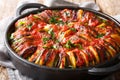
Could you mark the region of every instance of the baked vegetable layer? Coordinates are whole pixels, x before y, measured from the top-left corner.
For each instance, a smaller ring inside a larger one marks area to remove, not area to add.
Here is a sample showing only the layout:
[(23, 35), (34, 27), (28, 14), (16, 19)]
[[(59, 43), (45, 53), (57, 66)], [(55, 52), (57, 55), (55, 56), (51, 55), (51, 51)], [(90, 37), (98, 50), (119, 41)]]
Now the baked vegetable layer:
[(111, 59), (112, 58), (118, 54), (120, 50), (120, 30), (119, 26), (116, 26), (115, 23), (109, 20), (103, 18), (91, 12), (82, 10), (76, 10), (65, 9), (61, 10), (45, 10), (39, 13), (35, 14), (30, 14), (30, 15), (18, 20), (15, 24), (15, 32), (12, 33), (10, 38), (11, 40), (11, 46), (18, 55), (28, 60), (29, 61), (42, 66), (42, 65), (50, 67), (65, 68), (79, 68), (93, 66), (104, 62)]

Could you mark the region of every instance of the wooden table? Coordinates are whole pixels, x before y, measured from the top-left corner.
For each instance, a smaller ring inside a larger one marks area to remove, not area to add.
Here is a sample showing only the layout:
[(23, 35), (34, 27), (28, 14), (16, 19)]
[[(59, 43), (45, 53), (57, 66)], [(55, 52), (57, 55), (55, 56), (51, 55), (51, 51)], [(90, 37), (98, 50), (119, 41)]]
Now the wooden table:
[[(100, 7), (102, 11), (110, 15), (113, 15), (120, 14), (120, 4), (119, 0), (68, 0), (66, 1), (75, 2), (80, 2), (91, 1), (95, 1)], [(0, 12), (0, 19), (2, 19), (7, 16), (11, 16), (14, 15), (16, 8), (17, 4), (22, 0), (0, 0), (0, 9), (1, 7)], [(41, 3), (43, 3), (44, 0), (37, 0)]]
[[(110, 15), (115, 15), (120, 14), (120, 4), (119, 0), (69, 0), (67, 1), (74, 2), (79, 2), (92, 1), (96, 2), (100, 7), (102, 12), (106, 13)], [(14, 16), (17, 4), (22, 0), (0, 0), (0, 20), (5, 18), (6, 17), (10, 16)], [(0, 80), (9, 80), (9, 78), (8, 78), (6, 69), (4, 67), (0, 66)], [(40, 2), (38, 3), (43, 3), (44, 0), (37, 0)], [(120, 76), (120, 74), (116, 74), (119, 76)], [(119, 80), (120, 80), (120, 78), (118, 79)]]

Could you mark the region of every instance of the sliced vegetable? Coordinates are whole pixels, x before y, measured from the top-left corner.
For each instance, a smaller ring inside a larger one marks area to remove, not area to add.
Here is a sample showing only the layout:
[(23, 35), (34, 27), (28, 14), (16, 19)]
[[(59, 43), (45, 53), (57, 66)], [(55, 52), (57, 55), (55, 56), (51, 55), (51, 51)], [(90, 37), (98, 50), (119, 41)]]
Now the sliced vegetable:
[(24, 49), (20, 55), (21, 56), (26, 59), (27, 58), (35, 52), (37, 48), (36, 46), (31, 46), (29, 47)]
[(89, 48), (93, 54), (96, 59), (97, 64), (100, 63), (99, 57), (97, 52), (93, 46), (89, 46)]
[(97, 27), (100, 28), (104, 28), (106, 24), (104, 23), (99, 24)]
[(83, 57), (86, 65), (87, 67), (89, 64), (88, 55), (82, 51), (80, 51), (81, 56)]
[[(45, 51), (45, 49), (40, 50), (42, 51), (37, 50), (37, 52), (36, 52), (38, 55), (36, 60), (35, 61), (36, 64), (39, 64), (40, 62), (41, 57)], [(30, 58), (29, 60), (31, 61)], [(32, 58), (32, 57), (31, 56), (31, 58)]]
[(71, 51), (67, 52), (67, 53), (69, 56), (70, 61), (73, 68), (76, 68), (76, 60), (73, 52)]
[(48, 32), (50, 30), (51, 26), (52, 25), (46, 24), (48, 25), (44, 26), (44, 31)]
[(103, 39), (108, 43), (111, 44), (112, 47), (118, 52), (119, 52), (119, 47), (116, 43), (116, 41), (115, 41), (111, 38), (105, 38), (107, 39)]
[(12, 29), (13, 32), (10, 34), (8, 34), (10, 44), (13, 50), (20, 56), (26, 59), (31, 62), (33, 62), (37, 64), (42, 66), (42, 65), (50, 67), (65, 68), (78, 68), (85, 67), (94, 66), (101, 63), (111, 59), (112, 58), (116, 56), (116, 54), (119, 54), (120, 50), (120, 27), (116, 26), (114, 22), (93, 13), (93, 12), (80, 9), (79, 10), (75, 9), (76, 10), (68, 9), (63, 9), (58, 10), (44, 10), (38, 13), (34, 14), (30, 14), (30, 15), (20, 19), (15, 23), (15, 29)]
[(77, 13), (77, 17), (80, 21), (83, 15), (83, 13), (84, 11), (80, 9), (80, 11), (79, 9)]
[(111, 34), (111, 37), (115, 40), (117, 44), (119, 44), (120, 47), (120, 36), (117, 34)]
[(60, 65), (59, 68), (62, 68), (60, 69), (65, 68), (65, 65), (66, 61), (65, 56), (62, 56), (60, 61)]

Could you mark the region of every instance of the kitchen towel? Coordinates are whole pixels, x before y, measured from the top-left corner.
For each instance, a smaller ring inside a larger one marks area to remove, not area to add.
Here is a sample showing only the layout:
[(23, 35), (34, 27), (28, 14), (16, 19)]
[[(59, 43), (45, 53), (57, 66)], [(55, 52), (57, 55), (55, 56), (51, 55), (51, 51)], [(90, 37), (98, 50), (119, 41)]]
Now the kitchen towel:
[[(0, 21), (0, 65), (5, 67), (7, 68), (9, 80), (32, 80), (31, 78), (21, 75), (18, 70), (17, 70), (9, 59), (5, 54), (6, 52), (7, 54), (7, 51), (4, 44), (4, 36), (3, 36), (6, 29), (8, 25), (15, 17), (8, 17), (4, 18), (4, 19)], [(78, 6), (85, 7), (97, 10), (97, 11), (101, 10), (99, 8), (95, 3), (95, 2), (92, 1), (79, 3), (73, 3), (62, 0), (45, 0), (44, 3), (45, 5), (49, 7), (52, 6)], [(28, 3), (37, 3), (37, 0), (23, 0), (19, 2), (16, 9), (23, 4)], [(114, 17), (120, 21), (120, 15), (116, 16)]]

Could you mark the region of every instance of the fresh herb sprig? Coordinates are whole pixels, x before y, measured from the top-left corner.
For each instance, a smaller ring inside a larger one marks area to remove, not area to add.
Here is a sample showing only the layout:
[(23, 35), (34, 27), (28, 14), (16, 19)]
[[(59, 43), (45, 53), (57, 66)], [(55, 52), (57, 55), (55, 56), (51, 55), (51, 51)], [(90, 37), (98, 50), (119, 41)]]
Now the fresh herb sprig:
[(69, 39), (65, 45), (65, 47), (69, 49), (75, 46)]
[(45, 37), (42, 39), (44, 44), (46, 44), (48, 40), (49, 40), (51, 39)]
[(56, 38), (55, 37), (55, 35), (52, 27), (48, 32), (48, 34), (50, 34), (52, 39)]

